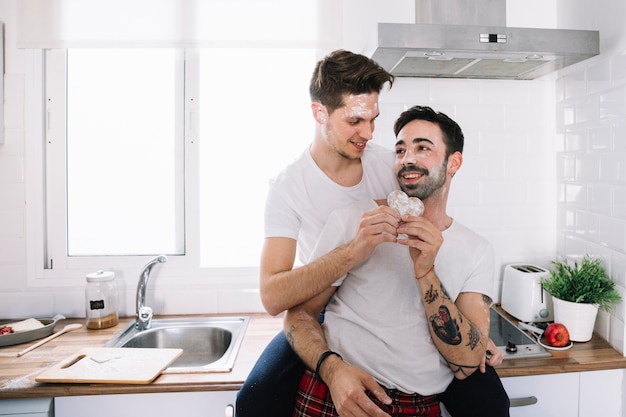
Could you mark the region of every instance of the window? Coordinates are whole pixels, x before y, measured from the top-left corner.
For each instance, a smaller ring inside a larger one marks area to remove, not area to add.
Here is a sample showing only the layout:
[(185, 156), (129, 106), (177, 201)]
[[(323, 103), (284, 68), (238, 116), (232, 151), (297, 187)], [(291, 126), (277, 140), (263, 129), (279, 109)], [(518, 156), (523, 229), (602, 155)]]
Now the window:
[(147, 49), (70, 49), (48, 51), (46, 61), (47, 128), (46, 133), (46, 266), (49, 270), (91, 266), (101, 268), (103, 256), (106, 260), (161, 254), (176, 255), (179, 265), (190, 268), (241, 268), (257, 266), (263, 238), (263, 212), (268, 180), (302, 152), (312, 137), (312, 120), (309, 109), (308, 82), (317, 56), (312, 49), (259, 48)]
[(182, 120), (183, 104), (182, 71), (177, 71), (176, 51), (171, 49), (114, 50), (72, 49), (67, 54), (67, 256), (166, 254), (184, 255), (184, 217), (183, 213), (184, 169), (182, 154), (184, 130)]
[(208, 49), (200, 52), (200, 104), (199, 121), (200, 141), (199, 145), (200, 232), (201, 260), (203, 266), (218, 266), (257, 265), (260, 256), (263, 232), (263, 210), (268, 187), (268, 180), (299, 155), (312, 139), (313, 131), (308, 85), (316, 57), (311, 51), (275, 49), (266, 50), (240, 49)]

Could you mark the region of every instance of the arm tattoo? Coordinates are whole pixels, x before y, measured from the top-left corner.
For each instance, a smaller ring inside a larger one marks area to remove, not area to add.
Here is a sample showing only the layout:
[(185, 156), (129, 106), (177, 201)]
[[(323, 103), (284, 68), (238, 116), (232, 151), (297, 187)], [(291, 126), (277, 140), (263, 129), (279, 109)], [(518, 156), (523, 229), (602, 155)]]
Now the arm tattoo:
[(471, 323), (469, 323), (470, 327), (470, 329), (468, 333), (468, 341), (467, 346), (469, 346), (472, 350), (476, 348), (480, 341), (480, 337), (481, 335), (479, 330)]
[(424, 299), (424, 301), (428, 304), (430, 304), (436, 301), (439, 297), (439, 292), (431, 285), (429, 289), (425, 292)]
[(471, 372), (467, 374), (466, 370), (474, 370), (478, 368), (478, 366), (471, 365), (462, 365), (451, 362), (448, 361), (449, 366), (452, 371), (454, 375), (460, 373), (467, 377), (467, 376), (471, 375)]
[(440, 305), (438, 314), (430, 316), (430, 321), (433, 331), (438, 337), (441, 340), (445, 343), (452, 345), (458, 345), (461, 343), (462, 339), (456, 319), (453, 319), (450, 315), (450, 310), (444, 305)]
[(447, 293), (443, 284), (440, 284), (440, 290), (435, 289), (433, 285), (426, 291), (424, 295), (424, 299), (425, 303), (430, 304), (436, 301), (440, 296), (445, 298), (450, 299), (449, 295)]

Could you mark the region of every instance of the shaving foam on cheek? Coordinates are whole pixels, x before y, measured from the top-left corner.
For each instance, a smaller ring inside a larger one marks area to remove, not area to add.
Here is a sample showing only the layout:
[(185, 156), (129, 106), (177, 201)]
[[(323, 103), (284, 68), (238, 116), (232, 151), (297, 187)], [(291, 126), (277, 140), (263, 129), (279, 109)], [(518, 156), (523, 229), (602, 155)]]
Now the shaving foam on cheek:
[(431, 175), (435, 177), (439, 177), (442, 169), (447, 168), (443, 165), (439, 165), (441, 166), (434, 167), (434, 168), (429, 171), (431, 171)]

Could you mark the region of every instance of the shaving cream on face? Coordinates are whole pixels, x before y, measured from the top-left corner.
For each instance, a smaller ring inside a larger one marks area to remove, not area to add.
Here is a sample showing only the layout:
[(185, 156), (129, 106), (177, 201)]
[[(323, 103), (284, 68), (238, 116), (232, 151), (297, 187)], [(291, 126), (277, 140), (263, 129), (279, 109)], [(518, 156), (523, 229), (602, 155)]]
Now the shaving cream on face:
[(348, 97), (349, 104), (348, 102), (344, 108), (344, 116), (347, 118), (372, 119), (378, 114), (378, 102), (377, 97), (375, 97), (371, 94), (366, 94), (352, 95), (351, 93)]

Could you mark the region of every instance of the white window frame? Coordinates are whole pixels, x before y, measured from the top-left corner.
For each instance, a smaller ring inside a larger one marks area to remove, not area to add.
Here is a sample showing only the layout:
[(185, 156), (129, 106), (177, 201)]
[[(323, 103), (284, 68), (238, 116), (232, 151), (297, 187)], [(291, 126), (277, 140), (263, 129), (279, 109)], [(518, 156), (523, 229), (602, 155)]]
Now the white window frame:
[[(47, 190), (66, 189), (65, 149), (66, 145), (65, 103), (66, 49), (50, 49), (41, 51), (31, 50), (32, 63), (29, 76), (34, 94), (30, 97), (41, 97), (41, 101), (34, 100), (25, 104), (33, 110), (27, 114), (43, 114), (42, 119), (27, 121), (26, 135), (41, 143), (41, 147), (32, 146), (32, 165), (26, 170), (34, 175), (32, 179), (38, 186), (29, 188), (29, 201), (44, 201), (42, 206), (29, 206), (27, 210), (29, 245), (28, 255), (29, 286), (60, 286), (75, 285), (78, 279), (84, 280), (85, 275), (99, 269), (109, 269), (134, 281), (141, 268), (152, 256), (124, 256), (68, 257), (67, 252), (66, 195), (52, 195)], [(198, 171), (199, 167), (198, 154), (194, 149), (197, 145), (198, 122), (196, 116), (199, 104), (197, 95), (199, 58), (196, 49), (179, 50), (184, 59), (180, 65), (180, 79), (176, 84), (184, 86), (184, 137), (179, 139), (184, 152), (184, 216), (185, 254), (169, 256), (165, 267), (161, 268), (159, 274), (165, 277), (175, 277), (179, 285), (210, 282), (214, 285), (226, 284), (258, 287), (258, 267), (228, 268), (200, 268), (199, 230), (194, 226), (199, 223)], [(48, 245), (50, 239), (55, 241)]]

